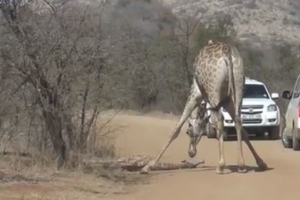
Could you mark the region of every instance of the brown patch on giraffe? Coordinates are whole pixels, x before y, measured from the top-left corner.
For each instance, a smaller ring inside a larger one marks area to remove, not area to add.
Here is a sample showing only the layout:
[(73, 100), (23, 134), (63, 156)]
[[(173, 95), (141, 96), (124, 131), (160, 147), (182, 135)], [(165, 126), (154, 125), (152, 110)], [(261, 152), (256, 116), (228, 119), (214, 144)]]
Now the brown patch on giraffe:
[(208, 71), (208, 76), (211, 77), (212, 77), (213, 73), (213, 71), (211, 70)]
[(214, 50), (216, 51), (214, 52), (221, 52), (223, 47), (221, 46), (223, 45), (216, 44), (216, 46)]
[(222, 52), (227, 55), (230, 53), (230, 46), (226, 44), (225, 43), (222, 47)]
[(214, 53), (214, 57), (221, 57), (222, 53), (219, 51)]
[(208, 53), (203, 56), (207, 56), (207, 54), (209, 54), (213, 53), (213, 48), (207, 48), (205, 52), (206, 53)]
[(217, 68), (213, 68), (212, 70), (214, 74), (215, 73), (217, 72)]
[[(209, 66), (211, 66), (213, 64), (214, 60), (212, 59), (208, 59), (208, 63), (207, 61), (208, 65)], [(211, 67), (209, 67), (209, 68), (210, 68)]]

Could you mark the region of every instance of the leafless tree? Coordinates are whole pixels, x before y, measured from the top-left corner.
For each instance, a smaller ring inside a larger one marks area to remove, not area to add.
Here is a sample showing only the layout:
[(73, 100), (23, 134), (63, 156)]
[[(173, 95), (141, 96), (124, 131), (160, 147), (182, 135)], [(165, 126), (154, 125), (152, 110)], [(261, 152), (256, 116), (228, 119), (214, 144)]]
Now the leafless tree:
[[(22, 1), (11, 0), (7, 1), (1, 0), (1, 9), (4, 19), (1, 29), (3, 33), (1, 39), (1, 58), (3, 69), (8, 68), (10, 75), (14, 77), (18, 85), (16, 89), (22, 88), (24, 95), (20, 100), (27, 104), (21, 108), (29, 112), (35, 109), (35, 114), (31, 114), (30, 124), (35, 120), (42, 120), (48, 133), (58, 160), (59, 168), (66, 161), (69, 149), (82, 152), (86, 149), (86, 141), (95, 120), (100, 111), (101, 103), (101, 90), (105, 81), (103, 74), (105, 67), (106, 57), (102, 47), (101, 28), (101, 11), (104, 5), (99, 5), (97, 12), (88, 7), (84, 9), (80, 5), (73, 2), (64, 2), (53, 4), (47, 1), (43, 3), (32, 1), (26, 4)], [(11, 96), (17, 92), (13, 92), (8, 97), (17, 98)], [(77, 12), (75, 16), (72, 12)]]

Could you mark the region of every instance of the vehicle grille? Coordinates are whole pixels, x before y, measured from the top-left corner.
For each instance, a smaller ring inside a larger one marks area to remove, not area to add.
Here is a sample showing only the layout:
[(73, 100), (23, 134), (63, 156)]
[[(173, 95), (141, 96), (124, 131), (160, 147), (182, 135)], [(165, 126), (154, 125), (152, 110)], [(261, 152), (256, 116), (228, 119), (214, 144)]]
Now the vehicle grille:
[(262, 119), (243, 119), (242, 124), (257, 124), (262, 123)]
[(257, 109), (261, 109), (265, 106), (261, 105), (242, 105), (242, 109), (250, 109), (248, 108)]
[(241, 114), (260, 114), (263, 112), (261, 111), (254, 111), (250, 113), (249, 111), (241, 111)]

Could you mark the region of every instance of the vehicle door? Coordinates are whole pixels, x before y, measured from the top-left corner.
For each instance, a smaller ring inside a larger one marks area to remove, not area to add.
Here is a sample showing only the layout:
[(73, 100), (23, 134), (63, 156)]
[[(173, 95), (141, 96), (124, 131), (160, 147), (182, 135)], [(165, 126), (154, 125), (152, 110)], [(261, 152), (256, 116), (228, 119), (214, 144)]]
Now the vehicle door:
[(299, 101), (300, 93), (300, 76), (298, 76), (296, 83), (292, 92), (292, 95), (287, 109), (286, 122), (286, 127), (287, 127), (289, 132), (292, 131), (293, 126), (293, 122), (297, 116), (298, 110)]

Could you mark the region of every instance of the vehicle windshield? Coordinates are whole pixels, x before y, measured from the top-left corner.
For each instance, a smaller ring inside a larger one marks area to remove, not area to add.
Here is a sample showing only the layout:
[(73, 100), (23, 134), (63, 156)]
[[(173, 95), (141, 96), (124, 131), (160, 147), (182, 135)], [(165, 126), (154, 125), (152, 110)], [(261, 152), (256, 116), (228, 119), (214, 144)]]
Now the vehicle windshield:
[(246, 84), (244, 85), (243, 98), (264, 98), (268, 99), (269, 97), (269, 96), (264, 86), (265, 85), (248, 84)]

